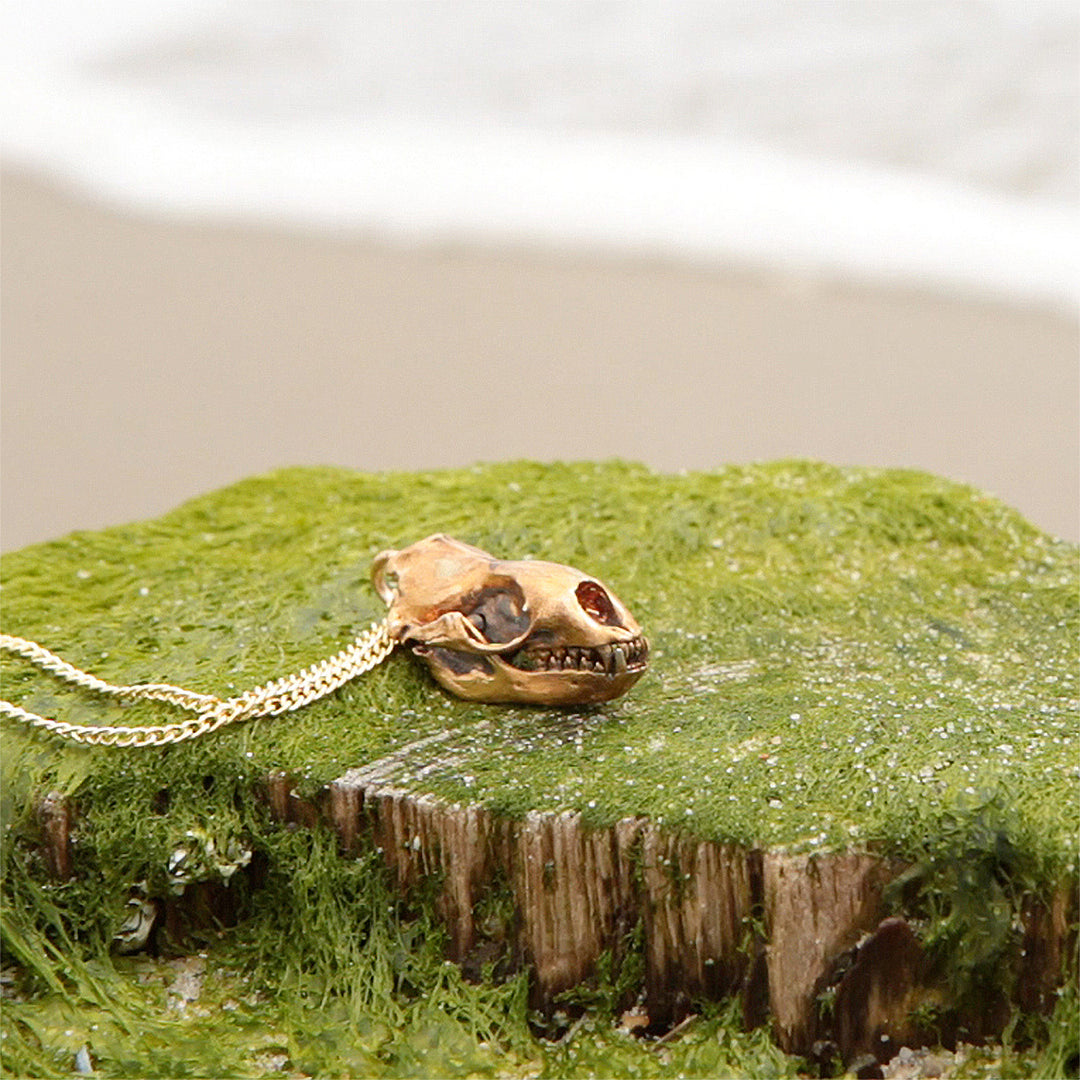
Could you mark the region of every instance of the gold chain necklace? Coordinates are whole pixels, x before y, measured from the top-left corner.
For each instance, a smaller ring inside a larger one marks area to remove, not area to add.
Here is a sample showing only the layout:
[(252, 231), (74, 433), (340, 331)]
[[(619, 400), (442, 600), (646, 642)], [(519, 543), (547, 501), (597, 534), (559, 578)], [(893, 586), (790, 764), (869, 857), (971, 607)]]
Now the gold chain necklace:
[(199, 714), (192, 719), (165, 725), (141, 727), (77, 725), (44, 717), (0, 699), (0, 713), (68, 740), (87, 745), (130, 747), (159, 746), (189, 740), (242, 720), (292, 711), (323, 697), (386, 660), (396, 645), (385, 622), (373, 624), (342, 652), (304, 670), (251, 689), (240, 695), (225, 700), (167, 684), (115, 685), (100, 679), (68, 663), (36, 642), (0, 633), (0, 649), (19, 655), (64, 680), (84, 688), (122, 698), (161, 700)]
[(505, 561), (438, 533), (400, 551), (384, 551), (375, 558), (372, 568), (373, 586), (389, 608), (385, 621), (374, 623), (341, 652), (310, 667), (225, 699), (164, 683), (112, 684), (76, 667), (34, 641), (0, 633), (0, 649), (19, 655), (42, 669), (80, 687), (121, 698), (162, 701), (196, 713), (194, 718), (171, 724), (143, 727), (78, 725), (41, 716), (10, 702), (0, 700), (0, 714), (79, 744), (127, 747), (159, 746), (189, 740), (238, 721), (290, 712), (321, 698), (383, 662), (399, 643), (407, 643), (445, 689), (468, 700), (553, 705), (578, 705), (608, 700), (622, 694), (640, 678), (648, 663), (648, 644), (633, 616), (601, 582), (567, 566), (539, 561)]

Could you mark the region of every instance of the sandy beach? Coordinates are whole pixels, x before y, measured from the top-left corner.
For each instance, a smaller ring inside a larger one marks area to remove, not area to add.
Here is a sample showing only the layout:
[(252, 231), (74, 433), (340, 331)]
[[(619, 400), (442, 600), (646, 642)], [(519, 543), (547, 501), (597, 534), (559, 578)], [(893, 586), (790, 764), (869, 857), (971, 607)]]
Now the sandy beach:
[(377, 239), (246, 227), (227, 228), (139, 217), (97, 204), (23, 173), (2, 179), (2, 545), (7, 550), (68, 532), (155, 515), (192, 496), (255, 472), (289, 464), (341, 464), (366, 470), (425, 469), (504, 459), (637, 459), (665, 472), (797, 455), (843, 463), (922, 468), (989, 489), (1053, 534), (1080, 539), (1080, 388), (1077, 322), (1055, 311), (715, 268), (480, 247), (409, 248)]

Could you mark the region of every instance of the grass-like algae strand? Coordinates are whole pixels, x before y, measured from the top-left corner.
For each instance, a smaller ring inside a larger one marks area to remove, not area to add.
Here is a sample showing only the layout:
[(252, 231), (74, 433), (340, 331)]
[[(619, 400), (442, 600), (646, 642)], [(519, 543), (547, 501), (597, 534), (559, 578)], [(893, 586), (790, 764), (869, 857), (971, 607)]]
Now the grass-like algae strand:
[[(11, 1075), (69, 1075), (82, 1046), (101, 1075), (588, 1075), (794, 1075), (802, 1066), (758, 1033), (738, 1033), (731, 1011), (699, 1002), (701, 1022), (663, 1047), (618, 1032), (610, 988), (598, 984), (583, 1021), (558, 1045), (537, 1041), (529, 1025), (527, 973), (492, 965), (472, 983), (446, 963), (433, 900), (398, 894), (375, 850), (341, 856), (329, 831), (284, 827), (261, 797), (268, 774), (286, 773), (300, 798), (314, 799), (326, 783), (427, 736), (452, 733), (398, 772), (394, 783), (516, 819), (530, 811), (578, 811), (596, 829), (635, 816), (682, 835), (796, 854), (870, 850), (913, 868), (895, 894), (920, 916), (931, 954), (969, 959), (949, 969), (960, 995), (980, 985), (1027, 895), (1048, 896), (1077, 877), (1077, 547), (1046, 536), (989, 495), (923, 473), (786, 462), (672, 476), (634, 465), (510, 463), (434, 473), (365, 475), (342, 469), (285, 469), (191, 501), (157, 520), (66, 537), (3, 557), (4, 627), (113, 682), (164, 681), (225, 696), (327, 657), (382, 612), (366, 577), (372, 555), (440, 530), (505, 558), (535, 557), (579, 566), (611, 584), (643, 626), (652, 646), (651, 670), (627, 698), (578, 712), (474, 705), (449, 698), (404, 654), (297, 714), (246, 723), (167, 750), (98, 750), (69, 746), (3, 722), (4, 1062)], [(197, 1000), (176, 992), (178, 960), (163, 937), (156, 955), (117, 955), (112, 942), (136, 889), (163, 902), (174, 894), (169, 862), (185, 844), (208, 865), (206, 837), (216, 853), (245, 851), (251, 862), (227, 879), (237, 925), (206, 930), (185, 948), (205, 965)], [(72, 689), (16, 660), (3, 659), (4, 695), (38, 712), (81, 723), (162, 723), (176, 714), (158, 703), (123, 703)], [(75, 807), (71, 877), (53, 881), (40, 854), (38, 806), (51, 791)], [(1013, 1023), (1037, 1049), (986, 1066), (1032, 1076), (1042, 1047), (1069, 1061), (1058, 1033), (1075, 1020), (1076, 998), (1065, 992), (1054, 1021)], [(989, 898), (986, 920), (972, 897)]]

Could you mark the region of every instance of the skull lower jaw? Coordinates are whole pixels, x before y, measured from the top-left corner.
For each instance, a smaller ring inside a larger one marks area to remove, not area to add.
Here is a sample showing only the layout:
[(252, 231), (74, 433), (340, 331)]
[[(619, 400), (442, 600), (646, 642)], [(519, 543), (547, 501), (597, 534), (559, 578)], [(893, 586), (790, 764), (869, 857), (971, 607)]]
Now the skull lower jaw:
[(534, 657), (515, 656), (515, 663), (510, 663), (496, 654), (474, 654), (440, 647), (416, 648), (416, 654), (425, 661), (437, 682), (450, 692), (465, 699), (487, 702), (567, 706), (603, 702), (624, 694), (644, 674), (647, 649), (643, 644), (633, 664), (625, 664), (625, 656), (605, 659), (607, 666), (597, 670), (597, 662), (588, 655), (593, 650), (557, 650), (560, 667), (518, 667), (516, 663), (533, 661)]

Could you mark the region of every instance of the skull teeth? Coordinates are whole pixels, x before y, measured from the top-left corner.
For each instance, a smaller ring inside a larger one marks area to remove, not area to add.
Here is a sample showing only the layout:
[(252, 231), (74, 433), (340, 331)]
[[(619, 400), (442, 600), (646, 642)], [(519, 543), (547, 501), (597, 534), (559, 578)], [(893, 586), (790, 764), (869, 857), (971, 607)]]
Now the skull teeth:
[(514, 665), (524, 670), (566, 671), (571, 670), (593, 672), (614, 676), (624, 674), (631, 668), (639, 668), (645, 665), (648, 655), (648, 646), (643, 638), (636, 638), (628, 642), (594, 647), (567, 646), (554, 648), (535, 648), (523, 650), (513, 660)]

